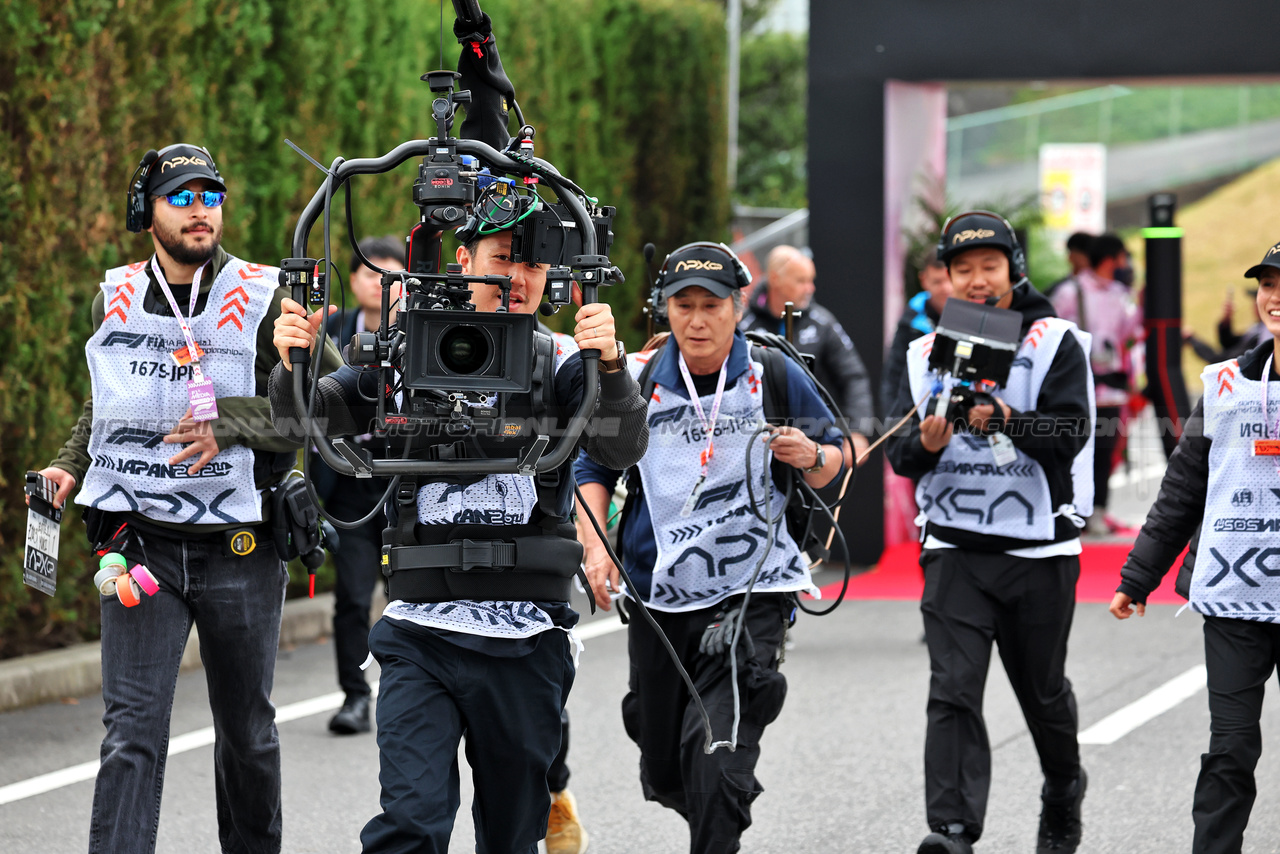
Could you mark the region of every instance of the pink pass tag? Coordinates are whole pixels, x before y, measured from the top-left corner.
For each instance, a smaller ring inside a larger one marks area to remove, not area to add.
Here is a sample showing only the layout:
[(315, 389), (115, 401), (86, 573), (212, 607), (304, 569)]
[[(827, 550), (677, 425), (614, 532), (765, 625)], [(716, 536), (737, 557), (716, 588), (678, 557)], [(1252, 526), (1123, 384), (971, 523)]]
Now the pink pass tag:
[(189, 380), (187, 384), (193, 420), (200, 422), (213, 420), (218, 418), (218, 412), (212, 380), (205, 378)]

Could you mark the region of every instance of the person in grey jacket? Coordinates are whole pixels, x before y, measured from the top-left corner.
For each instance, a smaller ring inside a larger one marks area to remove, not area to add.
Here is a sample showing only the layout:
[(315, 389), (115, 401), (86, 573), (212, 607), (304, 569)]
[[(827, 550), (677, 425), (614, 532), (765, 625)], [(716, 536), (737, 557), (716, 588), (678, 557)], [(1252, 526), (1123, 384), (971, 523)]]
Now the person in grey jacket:
[(1244, 275), (1258, 280), (1256, 304), (1269, 338), (1238, 358), (1207, 366), (1203, 374), (1205, 395), (1188, 418), (1154, 503), (1121, 572), (1121, 582), (1109, 609), (1120, 620), (1144, 613), (1147, 599), (1184, 548), (1190, 548), (1179, 570), (1176, 589), (1203, 618), (1211, 729), (1209, 751), (1203, 754), (1192, 807), (1194, 854), (1239, 854), (1257, 790), (1254, 772), (1263, 749), (1260, 722), (1265, 685), (1280, 662), (1280, 626), (1275, 622), (1280, 605), (1280, 570), (1277, 566), (1274, 502), (1280, 491), (1278, 423), (1270, 416), (1280, 398), (1280, 378), (1273, 364), (1280, 344), (1280, 243)]
[(816, 268), (811, 258), (794, 247), (781, 245), (771, 250), (766, 263), (766, 278), (749, 296), (748, 309), (738, 326), (743, 332), (759, 330), (785, 334), (783, 311), (789, 300), (801, 313), (795, 325), (796, 346), (801, 351), (815, 356), (813, 371), (820, 384), (831, 393), (848, 424), (853, 437), (855, 458), (861, 458), (868, 445), (866, 437), (874, 431), (875, 410), (869, 376), (853, 342), (834, 315), (812, 299), (815, 289)]

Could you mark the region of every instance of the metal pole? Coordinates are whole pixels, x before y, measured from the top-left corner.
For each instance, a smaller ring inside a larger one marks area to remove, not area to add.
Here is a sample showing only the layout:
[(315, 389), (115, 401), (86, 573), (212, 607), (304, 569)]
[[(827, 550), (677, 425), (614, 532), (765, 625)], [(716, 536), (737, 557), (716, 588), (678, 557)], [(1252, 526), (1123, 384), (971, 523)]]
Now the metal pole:
[(726, 25), (728, 38), (728, 76), (727, 95), (728, 109), (727, 113), (728, 135), (727, 155), (728, 167), (728, 183), (730, 191), (735, 187), (738, 155), (738, 132), (741, 24), (742, 13), (741, 0), (728, 0)]

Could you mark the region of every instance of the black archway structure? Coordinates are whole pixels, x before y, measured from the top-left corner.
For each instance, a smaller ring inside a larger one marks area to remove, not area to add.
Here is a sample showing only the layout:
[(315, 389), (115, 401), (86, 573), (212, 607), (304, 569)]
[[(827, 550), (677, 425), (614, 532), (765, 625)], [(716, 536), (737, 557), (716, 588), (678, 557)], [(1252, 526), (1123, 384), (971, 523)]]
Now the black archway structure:
[[(992, 0), (965, 3), (936, 0), (810, 0), (808, 145), (810, 241), (820, 275), (820, 300), (837, 315), (855, 341), (874, 379), (878, 381), (884, 347), (885, 218), (884, 214), (886, 85), (889, 81), (1062, 80), (1276, 76), (1280, 64), (1271, 42), (1280, 11), (1276, 0), (1228, 0), (1214, 5), (1195, 0)], [(883, 454), (878, 454), (863, 467), (841, 521), (855, 562), (869, 564), (877, 560), (884, 547)]]

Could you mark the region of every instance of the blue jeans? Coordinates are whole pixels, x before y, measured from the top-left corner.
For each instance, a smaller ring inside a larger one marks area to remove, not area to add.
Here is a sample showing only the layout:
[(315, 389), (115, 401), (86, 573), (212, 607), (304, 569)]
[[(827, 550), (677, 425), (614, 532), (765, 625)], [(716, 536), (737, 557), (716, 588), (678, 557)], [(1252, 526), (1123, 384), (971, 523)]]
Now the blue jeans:
[(141, 561), (159, 581), (160, 591), (128, 610), (114, 597), (102, 599), (102, 663), (105, 735), (101, 748), (101, 765), (95, 784), (89, 847), (91, 854), (149, 854), (155, 850), (172, 704), (183, 650), (193, 622), (197, 627), (214, 723), (216, 806), (221, 847), (224, 852), (278, 853), (281, 849), (280, 749), (270, 699), (287, 574), (268, 538), (259, 537), (256, 549), (244, 557), (224, 556), (222, 535), (181, 539), (135, 531), (123, 551), (131, 566)]
[(457, 749), (465, 733), (467, 761), (472, 766), (475, 795), (472, 808), (478, 854), (535, 854), (538, 841), (545, 836), (550, 805), (547, 775), (561, 744), (561, 715), (575, 675), (568, 636), (557, 629), (538, 634), (536, 647), (524, 657), (496, 657), (458, 646), (417, 625), (382, 617), (370, 630), (369, 645), (381, 668), (377, 715), (382, 813), (369, 821), (360, 835), (364, 852), (382, 854), (446, 854), (460, 800)]

